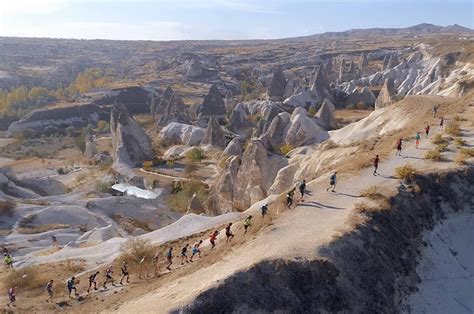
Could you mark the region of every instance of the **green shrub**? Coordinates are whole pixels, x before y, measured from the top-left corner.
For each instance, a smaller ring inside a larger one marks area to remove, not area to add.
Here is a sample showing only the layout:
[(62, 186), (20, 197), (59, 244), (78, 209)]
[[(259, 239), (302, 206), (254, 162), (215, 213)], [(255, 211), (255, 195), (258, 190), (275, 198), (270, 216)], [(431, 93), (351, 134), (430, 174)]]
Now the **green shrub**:
[(75, 139), (75, 143), (76, 147), (80, 150), (82, 154), (85, 152), (86, 147), (86, 143), (84, 137), (85, 136), (80, 135)]
[(100, 120), (97, 125), (97, 131), (100, 133), (106, 133), (110, 131), (110, 125), (107, 121), (103, 120)]
[(205, 159), (206, 159), (206, 155), (203, 149), (196, 147), (186, 153), (186, 157), (192, 161), (196, 162), (200, 162)]
[(104, 193), (108, 193), (111, 185), (109, 182), (105, 182), (105, 181), (98, 180), (96, 183), (96, 189), (101, 192)]
[(57, 172), (59, 175), (64, 175), (65, 173), (65, 172), (64, 168), (59, 168), (58, 167)]
[(148, 171), (152, 170), (154, 167), (153, 162), (151, 161), (144, 161), (143, 165), (143, 169), (144, 169)]
[(37, 137), (37, 133), (34, 130), (27, 128), (19, 132), (14, 135), (15, 138), (20, 141), (24, 141), (28, 139), (32, 139), (36, 137)]
[(317, 111), (316, 107), (312, 106), (311, 106), (308, 111), (308, 115), (314, 117), (316, 115)]
[(113, 162), (111, 161), (105, 161), (101, 163), (99, 167), (100, 171), (107, 171), (111, 169)]
[(279, 149), (280, 153), (285, 156), (292, 150), (294, 149), (294, 147), (293, 145), (288, 143), (285, 143), (281, 145), (280, 144)]
[(70, 126), (66, 128), (66, 132), (67, 136), (72, 137), (76, 136), (75, 135), (75, 128), (72, 126)]
[(204, 205), (208, 197), (208, 193), (205, 187), (202, 183), (192, 180), (194, 181), (190, 181), (182, 183), (180, 187), (180, 191), (178, 188), (176, 193), (170, 195), (167, 200), (170, 207), (178, 211), (182, 212), (186, 212), (188, 207), (189, 202), (195, 192), (198, 200)]

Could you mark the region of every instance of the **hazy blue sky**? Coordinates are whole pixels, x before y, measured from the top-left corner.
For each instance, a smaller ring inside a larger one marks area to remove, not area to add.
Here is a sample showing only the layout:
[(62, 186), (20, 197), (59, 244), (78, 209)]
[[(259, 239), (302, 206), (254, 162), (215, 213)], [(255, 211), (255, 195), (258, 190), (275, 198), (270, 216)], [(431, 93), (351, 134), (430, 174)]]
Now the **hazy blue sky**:
[(185, 39), (228, 39), (277, 38), (304, 35), (329, 31), (340, 31), (352, 28), (388, 27), (404, 27), (424, 22), (443, 25), (456, 23), (470, 28), (474, 28), (474, 11), (473, 0), (351, 0), (108, 0), (0, 0), (0, 36), (56, 37), (69, 38), (141, 39), (158, 40)]

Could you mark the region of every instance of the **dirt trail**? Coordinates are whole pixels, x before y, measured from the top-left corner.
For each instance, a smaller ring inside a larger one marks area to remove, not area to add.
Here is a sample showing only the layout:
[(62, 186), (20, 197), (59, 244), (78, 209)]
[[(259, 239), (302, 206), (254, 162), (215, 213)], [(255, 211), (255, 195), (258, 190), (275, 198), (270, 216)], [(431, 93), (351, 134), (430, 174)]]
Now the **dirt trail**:
[[(372, 168), (363, 169), (359, 175), (343, 179), (338, 182), (335, 193), (326, 192), (329, 174), (321, 176), (308, 184), (309, 195), (296, 208), (279, 214), (277, 219), (258, 233), (241, 245), (233, 247), (224, 257), (216, 262), (202, 260), (199, 269), (194, 269), (180, 276), (178, 280), (170, 280), (168, 284), (163, 285), (139, 298), (129, 300), (118, 308), (119, 312), (128, 313), (136, 311), (144, 312), (165, 313), (184, 305), (188, 303), (200, 293), (218, 284), (224, 279), (237, 271), (246, 269), (262, 260), (278, 258), (300, 259), (312, 259), (317, 257), (318, 248), (329, 241), (336, 235), (349, 225), (348, 218), (355, 203), (364, 200), (359, 195), (365, 189), (374, 185), (383, 189), (394, 190), (400, 185), (400, 181), (393, 176), (396, 168), (407, 163), (422, 171), (446, 169), (456, 167), (453, 162), (434, 162), (424, 159), (425, 153), (435, 147), (430, 140), (423, 137), (419, 149), (415, 148), (414, 141), (405, 142), (402, 156), (395, 156), (395, 150), (390, 158), (381, 161), (378, 176), (374, 176)], [(470, 130), (465, 134), (470, 144), (472, 134)], [(434, 136), (437, 130), (431, 130), (430, 139)]]

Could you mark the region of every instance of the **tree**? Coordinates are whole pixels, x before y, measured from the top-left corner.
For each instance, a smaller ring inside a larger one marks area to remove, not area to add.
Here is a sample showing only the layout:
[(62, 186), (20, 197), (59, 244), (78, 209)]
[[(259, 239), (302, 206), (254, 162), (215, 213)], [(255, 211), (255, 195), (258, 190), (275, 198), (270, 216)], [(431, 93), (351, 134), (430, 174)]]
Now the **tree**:
[(107, 121), (103, 120), (101, 120), (98, 122), (97, 129), (99, 133), (105, 133), (109, 131), (110, 129), (110, 125)]
[(86, 147), (86, 143), (83, 135), (81, 133), (81, 135), (77, 137), (75, 141), (76, 147), (80, 150), (82, 154), (84, 154)]
[(108, 84), (112, 81), (112, 77), (104, 72), (104, 71), (98, 68), (90, 68), (81, 73), (79, 73), (74, 81), (69, 85), (68, 91), (72, 94), (81, 94), (86, 93), (96, 88), (104, 86)]

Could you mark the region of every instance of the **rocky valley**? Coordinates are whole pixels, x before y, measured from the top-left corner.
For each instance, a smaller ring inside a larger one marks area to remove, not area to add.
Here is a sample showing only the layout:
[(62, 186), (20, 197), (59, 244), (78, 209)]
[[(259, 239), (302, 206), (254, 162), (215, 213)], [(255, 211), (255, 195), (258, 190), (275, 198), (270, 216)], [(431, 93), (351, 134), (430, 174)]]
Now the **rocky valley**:
[[(0, 245), (14, 261), (0, 270), (1, 291), (17, 286), (20, 312), (72, 311), (142, 313), (268, 313), (400, 313), (469, 313), (474, 311), (473, 294), (474, 246), (465, 239), (473, 236), (474, 88), (474, 31), (465, 27), (422, 24), (410, 27), (362, 29), (275, 40), (203, 41), (127, 41), (0, 37)], [(107, 267), (115, 266), (115, 279), (121, 275), (120, 267), (128, 265), (131, 281), (86, 293), (90, 275), (99, 270), (102, 281)], [(44, 285), (53, 278), (58, 286), (54, 302), (44, 302)], [(70, 299), (64, 286), (73, 275), (77, 280), (78, 297)], [(450, 286), (449, 293), (441, 293), (432, 280)], [(1, 309), (7, 311), (5, 294), (0, 297)]]

